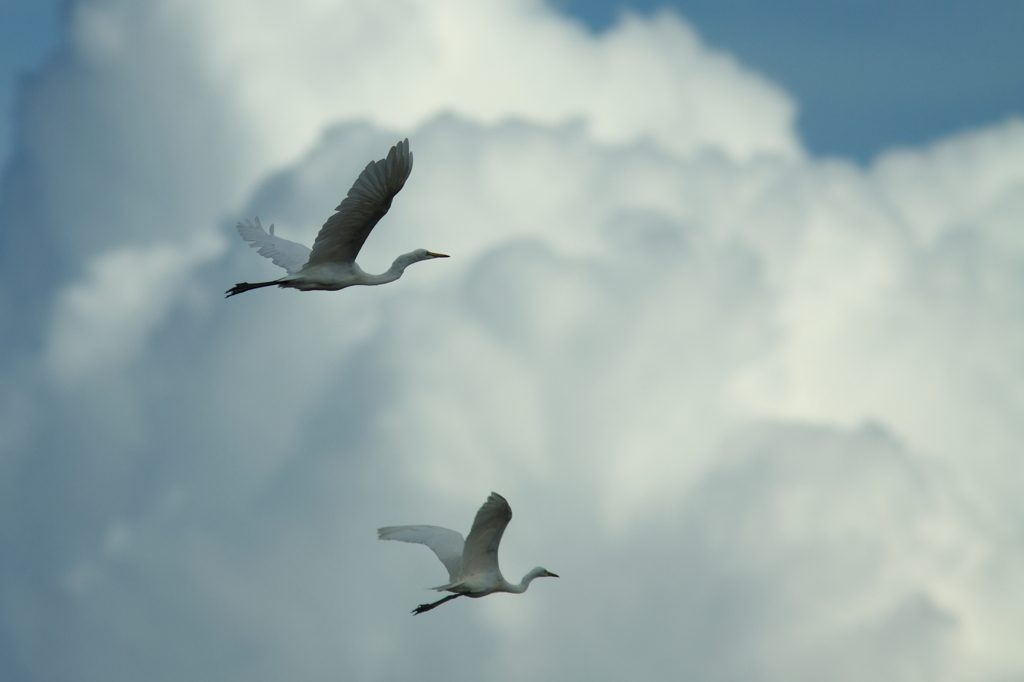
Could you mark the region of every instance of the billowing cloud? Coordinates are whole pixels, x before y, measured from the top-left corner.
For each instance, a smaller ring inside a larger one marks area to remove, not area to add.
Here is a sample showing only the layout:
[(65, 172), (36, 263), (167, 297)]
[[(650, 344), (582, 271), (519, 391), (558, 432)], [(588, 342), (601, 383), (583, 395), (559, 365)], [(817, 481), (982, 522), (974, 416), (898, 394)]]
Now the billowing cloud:
[(613, 143), (646, 137), (679, 154), (710, 146), (742, 158), (762, 153), (796, 156), (802, 152), (793, 130), (794, 105), (776, 86), (744, 70), (729, 56), (708, 51), (689, 27), (668, 13), (651, 20), (630, 19), (599, 38), (536, 3), (507, 0), (472, 7), (464, 2), (339, 2), (320, 0), (201, 3), (82, 0), (69, 8), (67, 52), (25, 98), (22, 141), (47, 208), (46, 220), (64, 248), (93, 255), (127, 236), (146, 243), (162, 232), (191, 233), (225, 210), (236, 210), (256, 180), (309, 149), (325, 126), (340, 120), (369, 120), (384, 128), (409, 130), (445, 111), (482, 123), (521, 118), (552, 124), (582, 119), (597, 139)]
[[(6, 197), (5, 216), (42, 216), (37, 243), (60, 245), (50, 290), (37, 290), (7, 275), (6, 296), (38, 296), (38, 344), (20, 342), (3, 371), (0, 628), (0, 668), (25, 679), (680, 679), (1009, 679), (1023, 674), (1018, 481), (1022, 416), (1024, 255), (1012, 226), (1024, 219), (1024, 126), (1016, 121), (882, 157), (871, 168), (805, 158), (791, 131), (791, 104), (776, 88), (703, 46), (679, 18), (631, 19), (595, 38), (535, 3), (508, 3), (242, 4), (80, 2), (73, 7), (69, 55), (37, 85), (21, 175), (35, 191)], [(258, 215), (285, 237), (308, 243), (365, 162), (379, 157), (402, 135), (411, 139), (416, 169), (359, 259), (367, 271), (384, 270), (396, 254), (422, 246), (454, 257), (412, 266), (398, 283), (331, 294), (262, 290), (224, 301), (226, 287), (276, 272), (232, 234), (233, 220)], [(428, 522), (464, 531), (490, 489), (504, 493), (516, 512), (502, 545), (502, 565), (511, 580), (540, 563), (564, 577), (535, 583), (526, 595), (458, 601), (414, 620), (407, 614), (445, 574), (428, 549), (375, 541), (376, 526)], [(76, 104), (74, 121), (58, 125), (57, 103)], [(39, 263), (54, 251), (27, 249)]]
[(47, 360), (51, 373), (61, 381), (72, 382), (88, 374), (116, 371), (116, 366), (134, 359), (139, 353), (156, 325), (166, 319), (169, 305), (179, 297), (189, 287), (188, 277), (198, 265), (224, 251), (224, 239), (208, 234), (180, 245), (159, 245), (145, 249), (127, 248), (107, 253), (88, 264), (88, 279), (70, 286), (60, 297), (48, 337)]

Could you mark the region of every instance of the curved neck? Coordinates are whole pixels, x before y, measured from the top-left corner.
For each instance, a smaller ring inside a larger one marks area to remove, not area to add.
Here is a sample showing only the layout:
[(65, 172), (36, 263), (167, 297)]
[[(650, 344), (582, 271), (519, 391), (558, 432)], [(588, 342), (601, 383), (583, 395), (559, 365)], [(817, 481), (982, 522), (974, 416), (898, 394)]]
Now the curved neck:
[(541, 574), (541, 570), (537, 569), (533, 569), (523, 577), (522, 581), (517, 585), (509, 585), (508, 591), (514, 593), (523, 593), (528, 589), (530, 582)]
[(402, 255), (395, 259), (392, 265), (386, 272), (376, 275), (368, 274), (364, 274), (363, 283), (370, 285), (375, 285), (382, 284), (394, 281), (401, 277), (406, 267), (420, 260), (413, 251)]
[(415, 252), (411, 252), (402, 255), (395, 259), (391, 267), (385, 272), (378, 275), (374, 275), (364, 274), (362, 283), (370, 285), (384, 284), (399, 279), (407, 267), (426, 258)]

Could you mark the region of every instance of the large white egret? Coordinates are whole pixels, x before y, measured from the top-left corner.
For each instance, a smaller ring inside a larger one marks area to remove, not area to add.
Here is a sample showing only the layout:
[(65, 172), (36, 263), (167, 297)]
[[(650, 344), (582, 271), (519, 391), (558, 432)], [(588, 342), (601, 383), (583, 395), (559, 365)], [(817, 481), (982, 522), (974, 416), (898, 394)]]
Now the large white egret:
[(428, 546), (438, 557), (448, 570), (450, 583), (430, 589), (455, 593), (436, 602), (419, 606), (411, 613), (420, 614), (460, 596), (479, 598), (495, 592), (524, 593), (533, 579), (540, 577), (560, 577), (541, 567), (534, 568), (526, 574), (519, 584), (509, 584), (501, 574), (498, 563), (498, 549), (504, 531), (513, 514), (507, 500), (493, 491), (477, 513), (468, 537), (464, 541), (462, 534), (449, 529), (427, 525), (385, 527), (377, 530), (379, 539), (418, 543)]
[(275, 236), (273, 223), (267, 233), (256, 216), (256, 222), (238, 223), (237, 228), (241, 236), (262, 254), (287, 271), (288, 275), (276, 280), (257, 283), (239, 282), (225, 293), (228, 297), (254, 289), (274, 285), (302, 290), (337, 290), (356, 285), (377, 285), (397, 280), (411, 263), (448, 256), (420, 249), (399, 256), (385, 273), (377, 275), (366, 274), (354, 261), (371, 231), (390, 208), (393, 198), (403, 187), (412, 170), (413, 157), (406, 139), (391, 148), (386, 159), (370, 162), (359, 176), (346, 196), (320, 230), (311, 251), (306, 246)]

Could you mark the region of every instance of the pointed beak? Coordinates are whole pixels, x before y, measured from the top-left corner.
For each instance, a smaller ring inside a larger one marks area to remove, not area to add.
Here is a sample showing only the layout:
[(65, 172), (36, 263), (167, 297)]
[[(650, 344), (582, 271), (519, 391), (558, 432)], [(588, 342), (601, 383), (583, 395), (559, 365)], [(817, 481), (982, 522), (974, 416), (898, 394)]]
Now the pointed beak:
[(545, 574), (546, 577), (560, 577), (560, 576), (549, 571), (546, 571)]
[(427, 251), (428, 255), (435, 258), (445, 258), (449, 257), (448, 255)]

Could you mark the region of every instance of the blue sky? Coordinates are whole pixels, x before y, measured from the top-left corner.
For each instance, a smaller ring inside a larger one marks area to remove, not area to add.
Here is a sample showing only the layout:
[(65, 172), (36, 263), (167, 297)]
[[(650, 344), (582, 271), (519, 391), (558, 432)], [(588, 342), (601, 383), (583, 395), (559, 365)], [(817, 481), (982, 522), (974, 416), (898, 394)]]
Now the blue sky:
[(693, 22), (709, 45), (724, 49), (781, 84), (800, 102), (799, 128), (808, 148), (815, 153), (850, 155), (864, 161), (887, 147), (922, 144), (957, 130), (991, 124), (1011, 114), (1024, 114), (1024, 48), (1019, 37), (1024, 33), (1024, 4), (1011, 0), (982, 0), (976, 3), (957, 0), (922, 1), (846, 0), (825, 3), (813, 0), (698, 0), (614, 2), (603, 0), (558, 0), (557, 4), (580, 17), (597, 31), (611, 23), (624, 5), (646, 14), (658, 7), (673, 7)]
[[(922, 144), (958, 130), (983, 126), (1024, 111), (1024, 53), (1019, 36), (1024, 32), (1024, 4), (1013, 0), (982, 0), (974, 4), (955, 0), (888, 2), (880, 0), (846, 0), (842, 2), (733, 0), (652, 1), (554, 0), (553, 4), (583, 21), (592, 31), (606, 30), (625, 7), (645, 15), (661, 7), (672, 7), (692, 21), (708, 44), (732, 53), (749, 66), (784, 86), (799, 102), (798, 127), (808, 149), (818, 154), (851, 156), (865, 162), (887, 147)], [(52, 0), (3, 0), (0, 9), (0, 156), (4, 156), (10, 140), (11, 112), (19, 79), (32, 70), (58, 45), (59, 3)]]
[(0, 5), (0, 159), (6, 158), (11, 141), (12, 118), (19, 86), (23, 78), (39, 67), (42, 62), (57, 46), (59, 39), (59, 15), (57, 3), (50, 0), (4, 0)]

